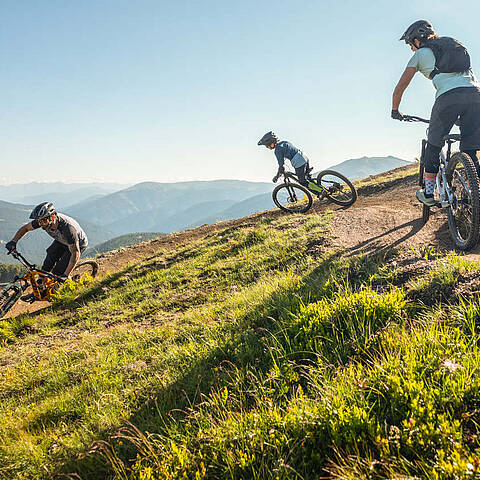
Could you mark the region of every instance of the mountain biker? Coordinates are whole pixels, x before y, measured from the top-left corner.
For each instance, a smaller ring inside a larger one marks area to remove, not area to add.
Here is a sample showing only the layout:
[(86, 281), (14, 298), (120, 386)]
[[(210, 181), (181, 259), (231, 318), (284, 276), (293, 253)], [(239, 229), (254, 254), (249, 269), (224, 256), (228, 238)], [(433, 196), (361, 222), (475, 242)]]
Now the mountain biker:
[(391, 117), (397, 120), (402, 120), (403, 116), (399, 111), (402, 96), (417, 71), (433, 81), (436, 92), (436, 99), (432, 110), (425, 154), (425, 189), (416, 192), (417, 200), (429, 206), (435, 205), (434, 193), (440, 162), (440, 153), (444, 144), (443, 137), (449, 133), (455, 122), (459, 123), (461, 134), (460, 150), (471, 157), (480, 173), (477, 152), (480, 148), (480, 86), (470, 66), (470, 59), (467, 51), (461, 43), (451, 37), (438, 37), (429, 21), (420, 20), (410, 25), (401, 38), (414, 52), (393, 93)]
[[(88, 245), (88, 240), (85, 233), (77, 221), (61, 213), (57, 212), (54, 206), (51, 202), (43, 202), (36, 206), (29, 216), (32, 221), (20, 227), (14, 236), (11, 241), (7, 242), (6, 247), (9, 252), (16, 251), (16, 244), (27, 232), (41, 228), (54, 239), (53, 243), (46, 249), (47, 254), (41, 269), (50, 272), (57, 276), (57, 280), (63, 284), (78, 261), (81, 255)], [(31, 298), (26, 298), (22, 297), (23, 300), (31, 300)]]
[(277, 136), (271, 131), (269, 131), (258, 141), (257, 146), (265, 145), (269, 150), (273, 149), (279, 165), (277, 173), (272, 180), (275, 183), (278, 179), (285, 171), (284, 165), (285, 159), (288, 159), (294, 168), (300, 184), (308, 188), (315, 189), (315, 185), (307, 181), (306, 177), (308, 165), (308, 158), (304, 156), (302, 152), (290, 142), (283, 140), (284, 141), (279, 141)]

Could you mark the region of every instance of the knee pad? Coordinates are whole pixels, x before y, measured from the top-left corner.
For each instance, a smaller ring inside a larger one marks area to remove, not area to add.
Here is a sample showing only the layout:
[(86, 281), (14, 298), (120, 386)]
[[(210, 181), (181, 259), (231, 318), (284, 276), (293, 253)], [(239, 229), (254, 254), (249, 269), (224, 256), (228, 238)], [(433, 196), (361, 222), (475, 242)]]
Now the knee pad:
[(438, 147), (431, 144), (427, 143), (425, 150), (424, 159), (425, 171), (429, 173), (438, 173), (440, 162), (440, 157), (441, 147)]

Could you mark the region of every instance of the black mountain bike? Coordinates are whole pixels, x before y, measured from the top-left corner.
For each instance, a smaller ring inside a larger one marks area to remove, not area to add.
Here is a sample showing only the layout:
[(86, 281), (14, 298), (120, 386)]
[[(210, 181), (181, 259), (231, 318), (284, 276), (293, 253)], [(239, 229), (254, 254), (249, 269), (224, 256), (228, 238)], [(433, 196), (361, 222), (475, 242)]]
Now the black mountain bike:
[[(479, 180), (476, 167), (473, 161), (467, 154), (460, 152), (452, 153), (452, 144), (461, 141), (461, 134), (448, 134), (443, 139), (447, 145), (446, 153), (442, 150), (440, 156), (440, 168), (436, 180), (437, 194), (435, 207), (446, 209), (450, 233), (456, 247), (461, 250), (469, 250), (477, 245), (479, 238), (480, 214), (480, 191)], [(427, 140), (423, 139), (420, 161), (419, 174), (419, 186), (425, 188), (424, 173), (424, 159)], [(409, 122), (418, 122), (429, 123), (429, 121), (420, 117), (404, 115), (403, 120)], [(422, 218), (424, 223), (428, 221), (432, 207), (423, 204)]]
[[(314, 180), (311, 175), (312, 168), (307, 163), (306, 173), (305, 177), (308, 182), (308, 188), (298, 183), (298, 178), (293, 172), (283, 172), (283, 183), (275, 187), (272, 193), (273, 200), (277, 207), (284, 211), (292, 213), (304, 213), (310, 209), (313, 203), (313, 195), (315, 195), (320, 199), (326, 198), (339, 205), (346, 207), (350, 206), (357, 200), (357, 192), (352, 182), (343, 175), (333, 170), (325, 170), (320, 172)], [(274, 180), (276, 182), (280, 176), (276, 176)]]

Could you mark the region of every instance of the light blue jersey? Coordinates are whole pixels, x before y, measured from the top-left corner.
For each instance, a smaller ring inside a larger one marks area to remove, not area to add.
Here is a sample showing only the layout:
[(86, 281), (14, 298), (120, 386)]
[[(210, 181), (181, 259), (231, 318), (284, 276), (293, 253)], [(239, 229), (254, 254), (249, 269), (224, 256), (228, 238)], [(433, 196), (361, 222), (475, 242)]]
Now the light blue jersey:
[[(471, 69), (460, 73), (439, 73), (434, 77), (432, 81), (436, 89), (436, 98), (450, 90), (461, 87), (475, 87), (480, 88), (480, 84), (477, 80), (472, 70)], [(435, 57), (432, 50), (426, 47), (418, 49), (408, 63), (406, 68), (411, 67), (422, 73), (425, 77), (429, 78), (430, 73), (434, 70), (435, 64)]]

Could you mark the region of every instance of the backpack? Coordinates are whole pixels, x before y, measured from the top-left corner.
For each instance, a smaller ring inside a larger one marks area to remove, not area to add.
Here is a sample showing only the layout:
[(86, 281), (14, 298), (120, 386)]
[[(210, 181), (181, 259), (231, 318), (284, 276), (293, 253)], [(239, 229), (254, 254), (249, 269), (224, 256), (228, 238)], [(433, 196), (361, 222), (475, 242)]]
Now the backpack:
[(432, 79), (439, 73), (458, 73), (467, 71), (471, 68), (470, 57), (466, 48), (458, 41), (450, 37), (440, 37), (428, 40), (427, 40), (422, 47), (430, 48), (434, 54), (435, 58), (435, 69), (430, 73), (429, 78)]

